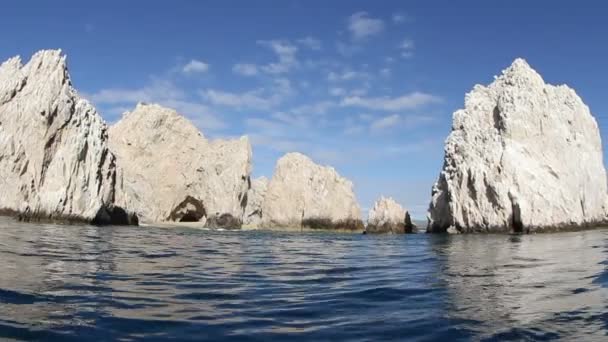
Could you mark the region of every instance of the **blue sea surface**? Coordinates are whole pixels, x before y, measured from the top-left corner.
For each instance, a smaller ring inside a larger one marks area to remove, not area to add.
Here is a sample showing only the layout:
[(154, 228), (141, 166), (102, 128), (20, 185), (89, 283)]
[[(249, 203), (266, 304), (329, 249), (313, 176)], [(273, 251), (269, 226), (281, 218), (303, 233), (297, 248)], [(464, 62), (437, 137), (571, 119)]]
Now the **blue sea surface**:
[(106, 227), (16, 223), (8, 219), (0, 219), (0, 340), (136, 341), (140, 340), (207, 341), (440, 341), (567, 340), (608, 341), (608, 229), (576, 232), (519, 236), (499, 235), (364, 235), (321, 232), (217, 231), (182, 228)]

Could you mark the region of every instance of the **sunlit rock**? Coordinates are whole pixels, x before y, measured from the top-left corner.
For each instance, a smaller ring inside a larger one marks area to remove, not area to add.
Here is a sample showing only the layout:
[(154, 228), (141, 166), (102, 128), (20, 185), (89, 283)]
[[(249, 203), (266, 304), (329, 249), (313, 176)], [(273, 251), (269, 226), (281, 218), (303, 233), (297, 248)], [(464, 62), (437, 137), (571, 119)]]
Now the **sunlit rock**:
[(268, 180), (265, 176), (251, 180), (251, 187), (247, 193), (247, 203), (244, 214), (243, 219), (243, 224), (250, 227), (257, 228), (261, 228), (263, 212), (262, 214), (262, 206), (268, 185)]
[(586, 226), (604, 223), (607, 217), (606, 193), (607, 185), (602, 154), (602, 145), (597, 123), (578, 95), (570, 87), (548, 85), (524, 60), (518, 59), (488, 86), (477, 85), (466, 97), (465, 108), (454, 113), (452, 130), (446, 142), (443, 170), (433, 188), (429, 214), (429, 231), (434, 232), (541, 231)]
[(262, 208), (263, 216), (263, 224), (265, 228), (300, 228), (362, 230), (363, 226), (361, 219), (360, 209), (356, 201), (352, 183), (348, 180), (342, 177), (331, 167), (317, 165), (311, 159), (300, 153), (289, 153), (278, 160), (273, 176), (268, 185)]
[(0, 211), (4, 214), (16, 214), (22, 220), (49, 220), (85, 222), (104, 224), (121, 224), (136, 223), (136, 218), (122, 209), (114, 206), (116, 169), (115, 158), (107, 147), (107, 126), (93, 106), (79, 96), (72, 86), (66, 63), (66, 57), (57, 49), (37, 52), (27, 64), (23, 65), (19, 57), (12, 58), (0, 65)]
[(375, 202), (373, 207), (369, 211), (366, 229), (366, 233), (412, 233), (414, 229), (409, 213), (399, 204), (394, 199), (382, 197)]
[(173, 110), (154, 104), (140, 104), (131, 112), (125, 113), (121, 120), (110, 128), (110, 147), (117, 157), (117, 161), (120, 168), (118, 180), (121, 190), (117, 198), (138, 213), (142, 221), (148, 223), (169, 221), (206, 223), (215, 227), (227, 225), (228, 228), (239, 228), (245, 207), (251, 167), (251, 148), (247, 137), (233, 140), (208, 141), (191, 122)]

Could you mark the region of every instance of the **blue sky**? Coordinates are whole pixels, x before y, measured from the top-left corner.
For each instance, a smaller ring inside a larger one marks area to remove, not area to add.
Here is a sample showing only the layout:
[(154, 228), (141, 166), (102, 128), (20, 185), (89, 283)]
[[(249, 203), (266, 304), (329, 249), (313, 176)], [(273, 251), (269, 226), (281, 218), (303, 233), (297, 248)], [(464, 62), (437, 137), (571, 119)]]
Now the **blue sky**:
[(4, 4), (0, 17), (0, 59), (20, 55), (25, 59), (39, 49), (60, 48), (67, 54), (74, 86), (95, 104), (108, 123), (118, 120), (123, 111), (132, 109), (137, 101), (156, 102), (175, 108), (190, 119), (210, 138), (250, 135), (254, 148), (254, 175), (271, 176), (277, 158), (289, 151), (305, 152), (318, 162), (334, 166), (341, 174), (353, 180), (360, 204), (366, 210), (379, 195), (392, 196), (411, 210), (416, 218), (424, 217), (433, 184), (442, 166), (443, 142), (450, 130), (452, 112), (462, 107), (464, 96), (476, 83), (487, 84), (517, 57), (524, 57), (549, 83), (571, 85), (589, 106), (599, 122), (604, 138), (608, 123), (607, 91), (608, 65), (608, 5), (601, 1), (429, 1), (223, 1), (106, 1), (93, 3), (81, 1), (22, 1)]

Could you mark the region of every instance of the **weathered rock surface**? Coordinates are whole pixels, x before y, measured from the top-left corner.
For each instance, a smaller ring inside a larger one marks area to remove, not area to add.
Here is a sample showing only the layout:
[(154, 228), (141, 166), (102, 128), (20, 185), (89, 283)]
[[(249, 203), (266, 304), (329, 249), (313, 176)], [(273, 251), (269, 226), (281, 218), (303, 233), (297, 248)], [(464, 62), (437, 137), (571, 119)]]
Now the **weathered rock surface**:
[(548, 85), (524, 60), (518, 59), (489, 86), (476, 86), (466, 97), (465, 108), (454, 113), (452, 131), (446, 141), (444, 167), (433, 189), (429, 213), (429, 232), (484, 232), (493, 231), (518, 232), (551, 230), (592, 225), (605, 222), (607, 217), (607, 185), (603, 161), (601, 140), (597, 124), (587, 107), (573, 90), (564, 85), (556, 86)]
[(352, 183), (338, 174), (333, 168), (317, 165), (309, 158), (299, 153), (289, 153), (278, 160), (273, 176), (268, 185), (262, 208), (264, 228), (297, 228), (363, 230), (360, 210), (355, 197)]
[(412, 223), (408, 212), (392, 198), (381, 197), (380, 199), (375, 202), (368, 215), (368, 221), (366, 229), (366, 233), (411, 233), (414, 231), (414, 227)]
[(104, 223), (135, 223), (136, 219), (120, 208), (114, 208), (116, 167), (114, 155), (108, 150), (106, 125), (91, 104), (79, 96), (72, 86), (66, 64), (66, 58), (59, 49), (37, 52), (25, 66), (19, 57), (12, 58), (0, 65), (0, 209), (4, 214), (13, 213), (25, 220), (31, 219)]
[(246, 203), (246, 195), (249, 188), (249, 176), (251, 168), (251, 146), (246, 136), (235, 140), (226, 140), (208, 141), (191, 122), (173, 110), (156, 105), (140, 103), (132, 112), (125, 113), (122, 119), (110, 128), (109, 132), (111, 149), (116, 155), (120, 170), (118, 180), (122, 190), (118, 199), (139, 213), (141, 221), (149, 223), (166, 221), (199, 222), (216, 227), (225, 225), (229, 228), (239, 228)]
[(262, 211), (262, 205), (264, 200), (268, 185), (268, 179), (265, 177), (261, 177), (252, 180), (250, 189), (247, 194), (247, 203), (244, 214), (243, 219), (243, 224), (250, 227), (260, 228), (262, 221), (263, 212)]

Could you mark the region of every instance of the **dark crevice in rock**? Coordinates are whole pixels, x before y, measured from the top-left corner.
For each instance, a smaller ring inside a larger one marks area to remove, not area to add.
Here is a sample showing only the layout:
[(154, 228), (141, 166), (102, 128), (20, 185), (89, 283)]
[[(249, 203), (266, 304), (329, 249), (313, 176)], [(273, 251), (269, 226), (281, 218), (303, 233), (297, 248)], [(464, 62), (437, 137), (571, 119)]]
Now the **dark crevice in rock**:
[(512, 203), (511, 226), (514, 233), (522, 233), (524, 232), (524, 228), (521, 216), (521, 209), (519, 205), (519, 204), (512, 202)]

